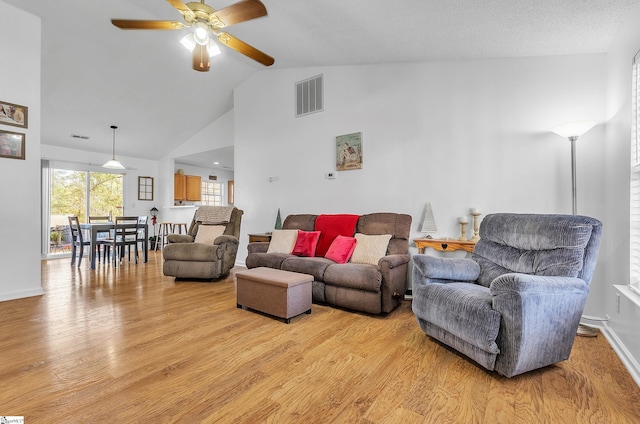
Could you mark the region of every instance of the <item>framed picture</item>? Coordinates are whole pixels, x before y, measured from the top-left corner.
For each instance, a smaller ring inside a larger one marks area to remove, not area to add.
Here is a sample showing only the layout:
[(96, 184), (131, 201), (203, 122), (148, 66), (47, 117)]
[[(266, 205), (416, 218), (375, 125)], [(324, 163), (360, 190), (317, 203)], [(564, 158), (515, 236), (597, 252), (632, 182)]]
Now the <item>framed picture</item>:
[(336, 136), (336, 170), (338, 171), (362, 169), (363, 165), (362, 134), (362, 132)]
[(18, 105), (2, 101), (0, 101), (0, 123), (2, 124), (15, 126), (24, 128), (28, 128), (28, 108), (25, 106)]
[(0, 157), (25, 160), (25, 134), (0, 130)]
[(138, 200), (145, 200), (152, 201), (154, 198), (153, 192), (154, 190), (154, 181), (153, 177), (143, 176), (138, 176)]

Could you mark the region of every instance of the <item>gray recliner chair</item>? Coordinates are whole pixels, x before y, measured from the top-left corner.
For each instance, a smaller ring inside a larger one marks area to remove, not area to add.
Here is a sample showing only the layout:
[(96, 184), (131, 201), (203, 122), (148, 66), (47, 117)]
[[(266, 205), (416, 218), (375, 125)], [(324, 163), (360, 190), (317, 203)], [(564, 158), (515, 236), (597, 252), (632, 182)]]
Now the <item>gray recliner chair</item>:
[(420, 326), (425, 333), (460, 352), (484, 367), (510, 377), (568, 359), (587, 297), (590, 283), (596, 264), (602, 228), (601, 221), (587, 216), (519, 214), (490, 214), (485, 217), (480, 226), (480, 237), (471, 258), (443, 258), (419, 254), (413, 257), (414, 265), (412, 273), (413, 299), (412, 307)]
[[(228, 275), (235, 264), (239, 241), (241, 220), (244, 211), (234, 208), (201, 206), (195, 213), (187, 235), (177, 234), (169, 234), (168, 243), (163, 249), (163, 273), (167, 276), (171, 276), (181, 279), (220, 279)], [(224, 233), (210, 243), (195, 243), (200, 226), (207, 225), (225, 225)]]

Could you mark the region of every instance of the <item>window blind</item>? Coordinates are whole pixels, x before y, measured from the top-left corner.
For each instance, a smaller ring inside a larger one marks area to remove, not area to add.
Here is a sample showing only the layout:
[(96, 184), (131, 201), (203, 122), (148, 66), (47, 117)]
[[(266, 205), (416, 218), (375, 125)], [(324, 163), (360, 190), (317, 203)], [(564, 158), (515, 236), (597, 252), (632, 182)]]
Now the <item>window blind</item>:
[(640, 96), (640, 83), (639, 79), (640, 63), (640, 51), (634, 56), (632, 71), (632, 125), (631, 150), (630, 213), (630, 286), (640, 295), (640, 135), (639, 131), (640, 111), (638, 103)]

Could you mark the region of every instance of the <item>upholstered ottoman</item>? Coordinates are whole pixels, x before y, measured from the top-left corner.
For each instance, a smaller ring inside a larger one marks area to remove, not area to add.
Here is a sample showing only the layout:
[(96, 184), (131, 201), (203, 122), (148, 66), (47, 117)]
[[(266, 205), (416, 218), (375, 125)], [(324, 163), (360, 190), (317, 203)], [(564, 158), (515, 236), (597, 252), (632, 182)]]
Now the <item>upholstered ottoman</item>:
[(246, 271), (236, 272), (237, 308), (245, 307), (282, 318), (288, 325), (291, 317), (304, 313), (311, 314), (312, 294), (312, 285), (313, 277), (309, 275), (263, 267), (258, 267)]

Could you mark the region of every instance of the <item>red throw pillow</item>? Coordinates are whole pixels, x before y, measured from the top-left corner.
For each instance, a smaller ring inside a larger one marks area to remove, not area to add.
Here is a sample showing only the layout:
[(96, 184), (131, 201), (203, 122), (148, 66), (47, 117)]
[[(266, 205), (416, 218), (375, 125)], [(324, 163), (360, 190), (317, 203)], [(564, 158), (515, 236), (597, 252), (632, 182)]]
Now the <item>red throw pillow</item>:
[(353, 237), (349, 237), (338, 235), (334, 240), (326, 253), (325, 258), (329, 259), (337, 263), (342, 264), (348, 262), (352, 255), (355, 249), (357, 240)]
[(359, 215), (345, 214), (320, 214), (315, 221), (315, 231), (321, 231), (321, 233), (316, 250), (316, 256), (320, 257), (324, 257), (334, 239), (339, 235), (351, 237), (354, 236), (357, 222), (360, 216)]
[(315, 255), (316, 249), (317, 244), (320, 237), (321, 231), (306, 231), (298, 230), (298, 234), (297, 238), (292, 254), (299, 256), (306, 256), (311, 257)]

